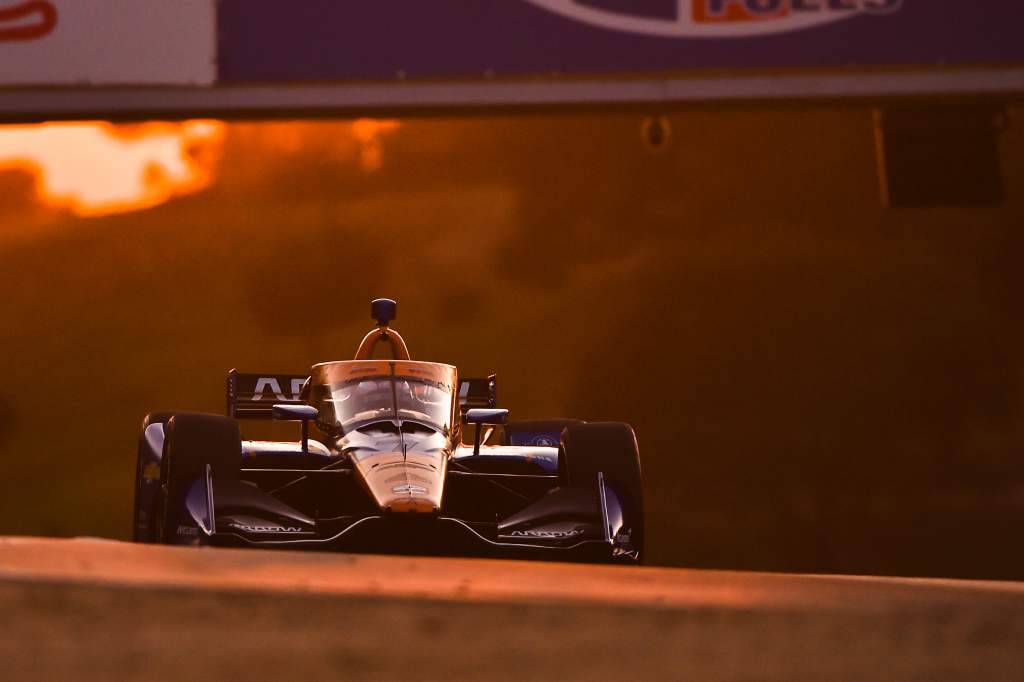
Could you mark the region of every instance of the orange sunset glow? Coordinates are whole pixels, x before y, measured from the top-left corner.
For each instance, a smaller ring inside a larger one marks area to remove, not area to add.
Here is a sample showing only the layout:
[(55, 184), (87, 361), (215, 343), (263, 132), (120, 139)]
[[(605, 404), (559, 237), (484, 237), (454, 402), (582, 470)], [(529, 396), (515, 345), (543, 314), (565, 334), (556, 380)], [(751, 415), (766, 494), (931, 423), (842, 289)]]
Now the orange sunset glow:
[(35, 176), (37, 196), (44, 204), (65, 208), (80, 216), (95, 216), (143, 209), (160, 204), (175, 196), (195, 192), (208, 186), (211, 182), (225, 132), (224, 123), (208, 120), (193, 120), (177, 123), (151, 123), (117, 126), (104, 122), (53, 123), (0, 128), (0, 170), (15, 169), (27, 170)]
[[(65, 209), (82, 218), (141, 210), (161, 204), (173, 198), (206, 189), (215, 179), (227, 132), (227, 124), (213, 120), (190, 120), (182, 122), (151, 122), (140, 124), (116, 125), (100, 121), (11, 126), (0, 127), (0, 172), (7, 170), (25, 170), (34, 177), (38, 201), (46, 205)], [(359, 167), (366, 172), (378, 171), (383, 162), (382, 136), (401, 125), (393, 120), (359, 119), (349, 124), (350, 139), (356, 143)], [(267, 129), (271, 136), (301, 135), (303, 128), (285, 124)]]

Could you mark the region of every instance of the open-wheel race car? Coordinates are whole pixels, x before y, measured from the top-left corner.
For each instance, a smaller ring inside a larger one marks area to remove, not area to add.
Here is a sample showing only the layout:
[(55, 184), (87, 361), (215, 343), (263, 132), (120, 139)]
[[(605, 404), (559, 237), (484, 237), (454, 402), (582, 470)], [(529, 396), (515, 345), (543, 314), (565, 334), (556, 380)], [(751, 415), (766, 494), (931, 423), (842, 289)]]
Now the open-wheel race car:
[[(578, 420), (508, 421), (508, 410), (497, 407), (496, 377), (460, 380), (454, 365), (411, 360), (405, 341), (389, 324), (397, 312), (394, 301), (378, 298), (371, 307), (378, 324), (361, 342), (354, 359), (315, 364), (306, 375), (228, 373), (227, 416), (184, 412), (153, 412), (144, 419), (138, 452), (133, 531), (134, 541), (166, 544), (292, 548), (425, 554), (508, 556), (639, 563), (643, 555), (644, 527), (642, 481), (635, 433), (627, 423), (588, 423)], [(239, 419), (272, 419), (299, 422), (302, 437), (294, 442), (247, 440), (240, 436)], [(390, 345), (392, 359), (373, 359), (378, 344)]]

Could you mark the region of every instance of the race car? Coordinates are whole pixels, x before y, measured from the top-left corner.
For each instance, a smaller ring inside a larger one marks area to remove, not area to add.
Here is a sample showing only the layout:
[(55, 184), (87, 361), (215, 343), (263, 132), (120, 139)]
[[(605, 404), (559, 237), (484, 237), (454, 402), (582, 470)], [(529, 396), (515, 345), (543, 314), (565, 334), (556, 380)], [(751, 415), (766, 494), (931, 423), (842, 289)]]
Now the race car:
[[(412, 360), (403, 337), (390, 326), (398, 307), (391, 299), (376, 299), (370, 308), (377, 325), (361, 340), (354, 359), (319, 363), (306, 374), (228, 373), (226, 416), (187, 412), (154, 412), (144, 418), (138, 447), (133, 536), (136, 542), (202, 546), (293, 548), (392, 553), (519, 557), (639, 564), (644, 556), (643, 490), (637, 443), (633, 429), (626, 423), (572, 420), (508, 421), (508, 410), (497, 407), (497, 377), (460, 379), (454, 365)], [(250, 419), (297, 421), (300, 438), (289, 442), (242, 439), (238, 421)], [(390, 346), (391, 359), (374, 359), (382, 346)]]

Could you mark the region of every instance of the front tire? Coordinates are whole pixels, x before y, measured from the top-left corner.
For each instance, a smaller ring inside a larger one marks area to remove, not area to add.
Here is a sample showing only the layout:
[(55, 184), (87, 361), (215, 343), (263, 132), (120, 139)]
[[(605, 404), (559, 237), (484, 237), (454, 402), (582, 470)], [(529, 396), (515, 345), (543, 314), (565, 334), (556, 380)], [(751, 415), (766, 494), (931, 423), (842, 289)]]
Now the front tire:
[(205, 475), (207, 464), (211, 469), (211, 476), (216, 479), (238, 479), (241, 462), (241, 440), (238, 425), (233, 419), (219, 415), (186, 413), (174, 415), (167, 424), (161, 468), (162, 495), (157, 536), (161, 542), (170, 543), (174, 541), (185, 505), (185, 497), (194, 479)]
[(623, 515), (630, 532), (630, 542), (642, 558), (644, 543), (644, 512), (642, 479), (637, 442), (634, 431), (629, 424), (616, 422), (595, 422), (568, 425), (562, 433), (560, 459), (561, 474), (564, 483), (572, 486), (585, 485), (597, 485), (597, 473), (601, 473), (606, 484), (615, 490), (623, 506)]

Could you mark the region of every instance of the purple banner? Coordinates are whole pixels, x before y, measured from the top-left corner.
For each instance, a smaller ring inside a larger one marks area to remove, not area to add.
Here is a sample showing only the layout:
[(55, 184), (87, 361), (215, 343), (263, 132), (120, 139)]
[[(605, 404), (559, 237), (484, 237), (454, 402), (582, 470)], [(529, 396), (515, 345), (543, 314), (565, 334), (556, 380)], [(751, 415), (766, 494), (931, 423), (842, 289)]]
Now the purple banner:
[(712, 69), (745, 70), (869, 66), (1011, 64), (1024, 62), (1024, 2), (1018, 0), (361, 0), (219, 0), (219, 81), (228, 83), (357, 80), (647, 74)]

